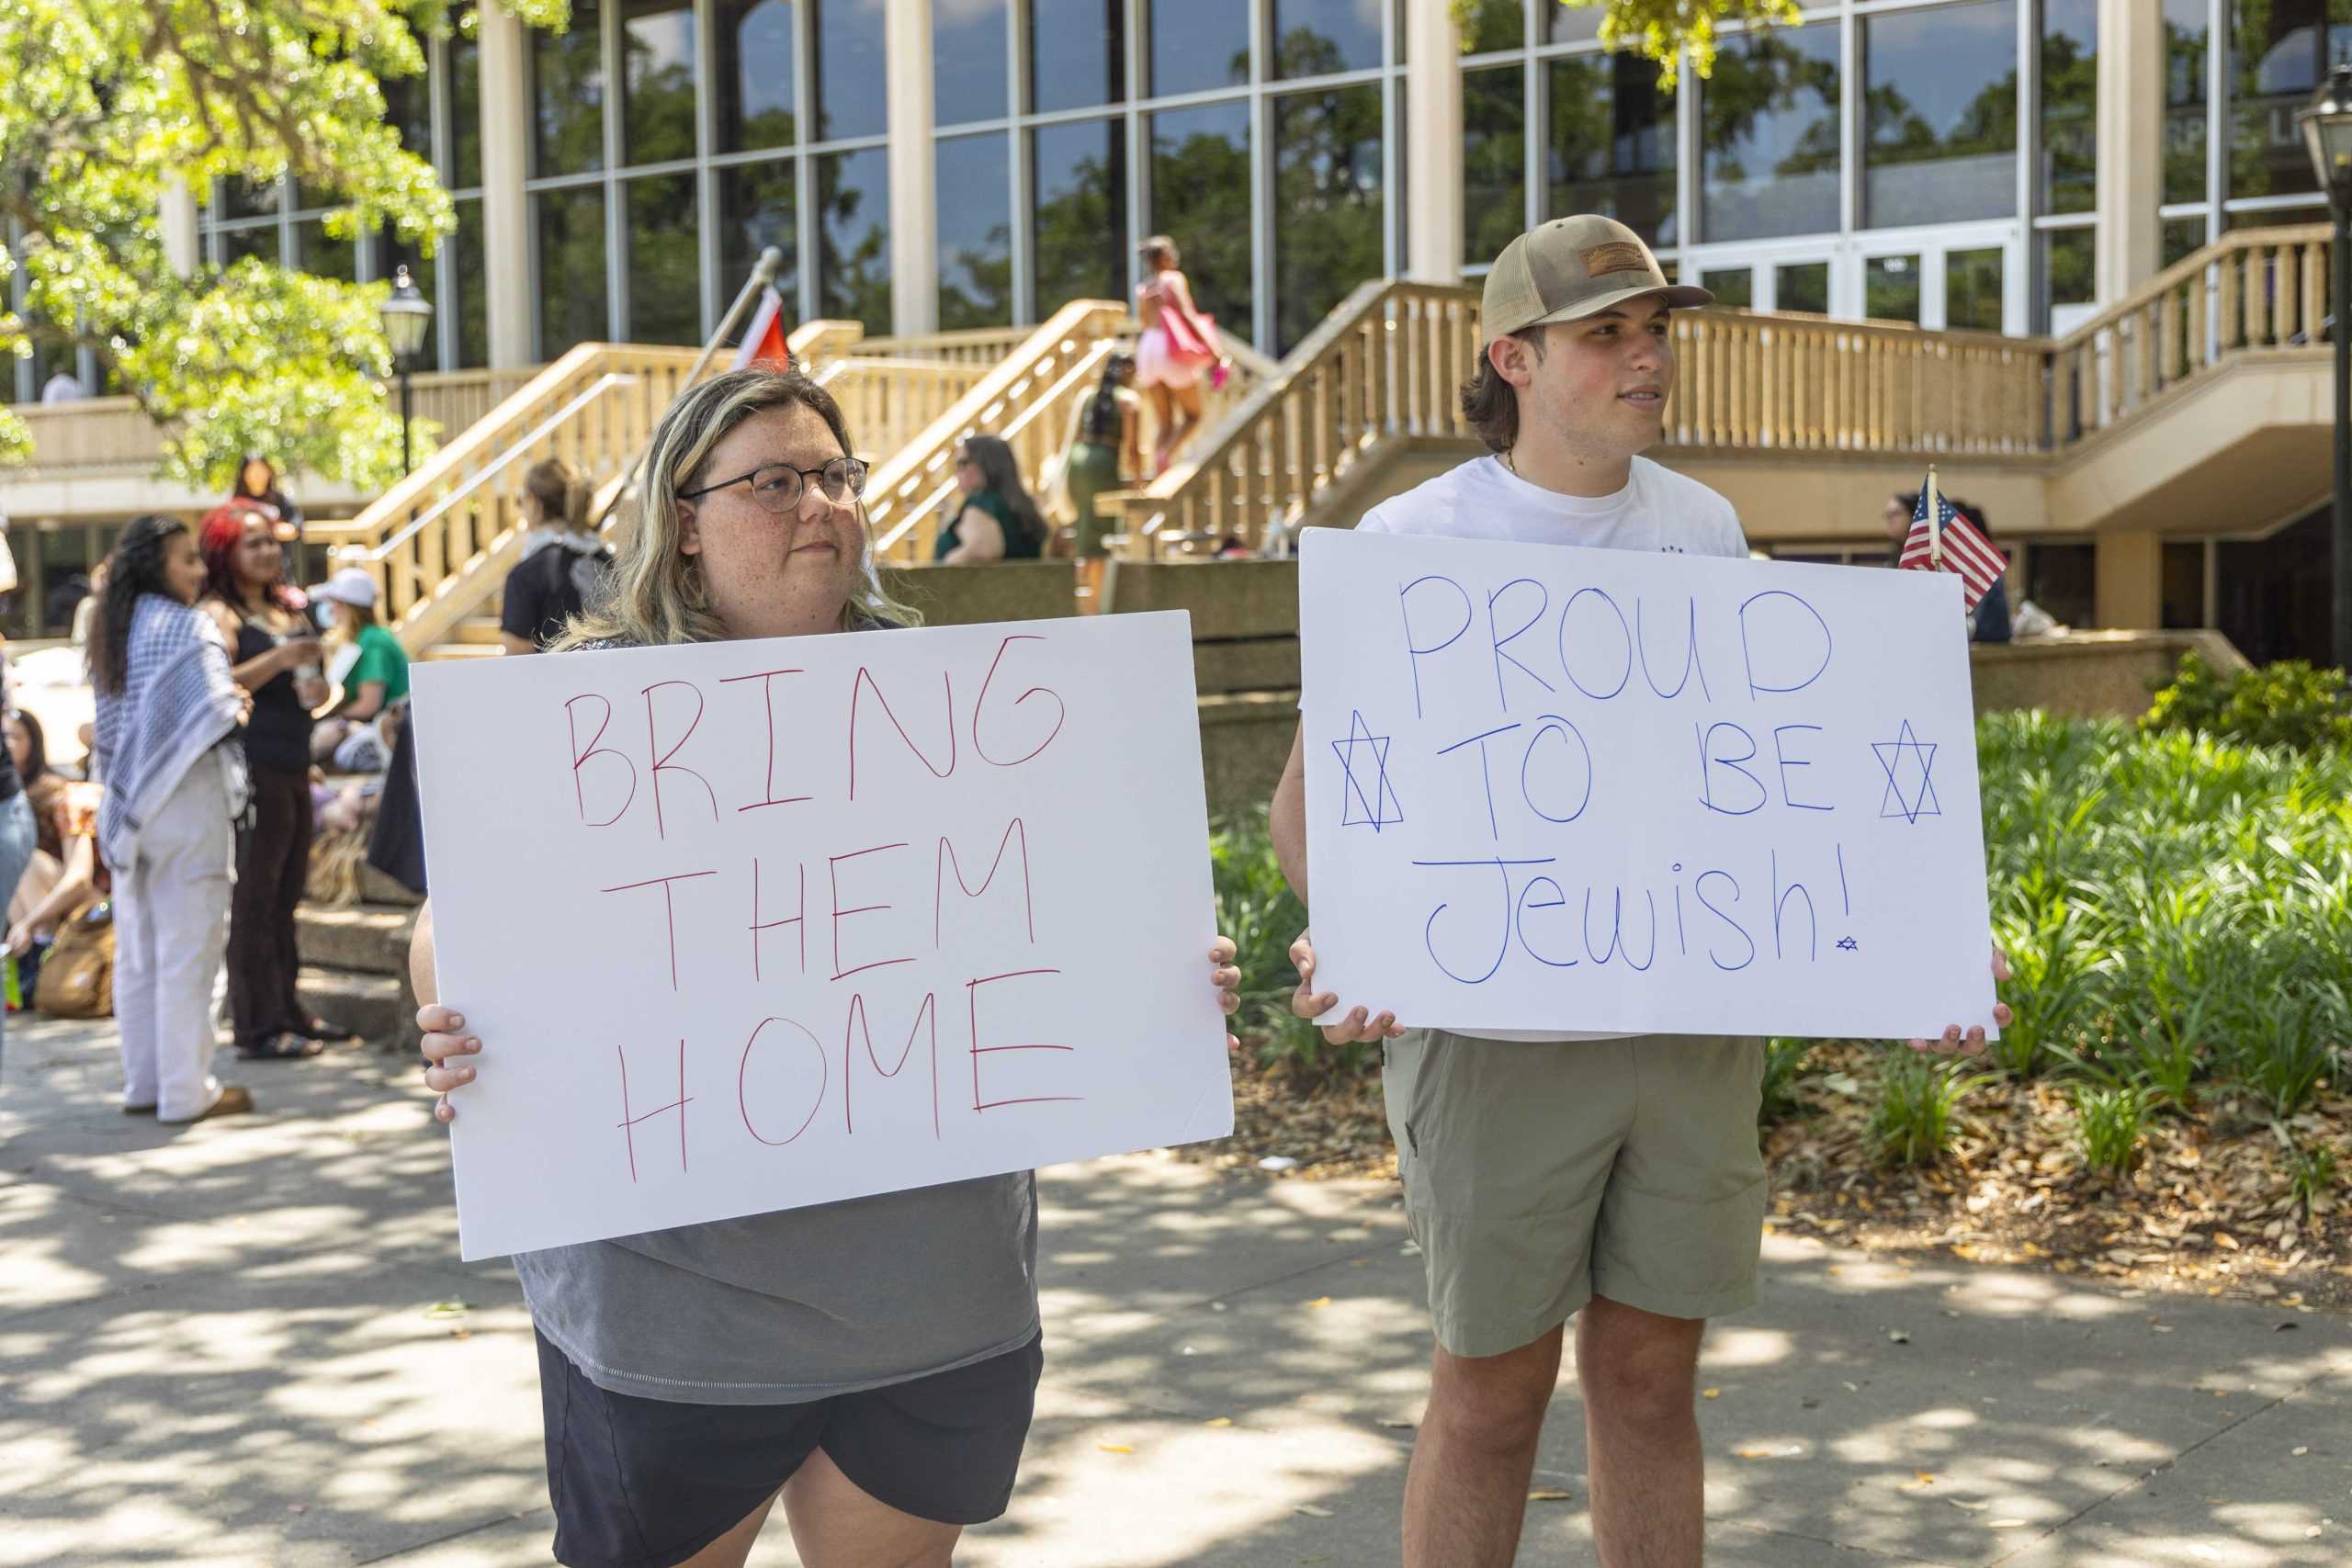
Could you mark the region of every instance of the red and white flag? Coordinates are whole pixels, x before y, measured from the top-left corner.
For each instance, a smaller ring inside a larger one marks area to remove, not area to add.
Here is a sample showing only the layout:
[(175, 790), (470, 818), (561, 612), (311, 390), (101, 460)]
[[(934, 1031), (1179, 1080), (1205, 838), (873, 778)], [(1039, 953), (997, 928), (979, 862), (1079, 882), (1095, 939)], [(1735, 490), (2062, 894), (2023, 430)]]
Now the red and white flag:
[(1945, 570), (1957, 574), (1962, 579), (1964, 606), (1971, 614), (2007, 569), (2007, 558), (1937, 491), (1931, 470), (1897, 563), (1900, 569)]
[(763, 288), (760, 305), (741, 341), (732, 367), (738, 369), (757, 367), (782, 371), (791, 368), (791, 355), (781, 321), (783, 302), (779, 294), (772, 286)]

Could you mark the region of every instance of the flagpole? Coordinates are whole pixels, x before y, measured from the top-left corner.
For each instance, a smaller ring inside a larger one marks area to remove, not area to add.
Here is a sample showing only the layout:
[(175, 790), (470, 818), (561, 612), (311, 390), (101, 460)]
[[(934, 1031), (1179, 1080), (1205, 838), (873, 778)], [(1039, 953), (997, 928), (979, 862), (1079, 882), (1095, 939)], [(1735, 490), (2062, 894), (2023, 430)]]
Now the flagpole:
[[(752, 275), (735, 299), (683, 381), (679, 384), (680, 395), (694, 387), (722, 344), (734, 329), (750, 302), (775, 280), (784, 262), (782, 249), (771, 245), (763, 250)], [(650, 439), (629, 464), (625, 482), (616, 491), (612, 501), (597, 517), (593, 525), (600, 530), (622, 498), (636, 487), (643, 466), (650, 451)]]
[(1925, 508), (1930, 541), (1930, 560), (1939, 570), (1942, 565), (1939, 520), (1939, 502), (1936, 469), (1932, 463), (1928, 470), (1925, 496)]

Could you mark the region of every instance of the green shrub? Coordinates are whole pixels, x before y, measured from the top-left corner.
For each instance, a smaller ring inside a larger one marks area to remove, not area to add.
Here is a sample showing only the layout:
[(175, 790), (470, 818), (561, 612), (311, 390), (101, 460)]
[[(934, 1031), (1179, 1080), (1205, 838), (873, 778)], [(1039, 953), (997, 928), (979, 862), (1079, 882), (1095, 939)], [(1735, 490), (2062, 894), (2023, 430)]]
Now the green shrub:
[(2337, 1161), (2333, 1150), (2324, 1145), (2297, 1146), (2290, 1151), (2290, 1194), (2308, 1220), (2316, 1202), (2330, 1194), (2337, 1179)]
[(1291, 944), (1307, 924), (1306, 909), (1283, 876), (1269, 835), (1264, 807), (1227, 821), (1212, 832), (1210, 845), (1218, 930), (1238, 943), (1241, 1008), (1233, 1020), (1237, 1033), (1255, 1037), (1259, 1058), (1269, 1066), (1284, 1066), (1311, 1079), (1359, 1070), (1377, 1056), (1378, 1044), (1330, 1045), (1317, 1027), (1289, 1010), (1298, 976), (1288, 954)]
[(2282, 745), (2302, 749), (2352, 745), (2352, 696), (2348, 696), (2343, 671), (2317, 668), (2300, 660), (2278, 661), (2224, 679), (2193, 650), (2182, 657), (2172, 682), (2157, 688), (2153, 707), (2139, 722), (2145, 731), (2189, 730), (2245, 745)]
[(1869, 1126), (1869, 1138), (1882, 1164), (1921, 1167), (1937, 1162), (1950, 1148), (1952, 1112), (1970, 1091), (1991, 1080), (1992, 1074), (1965, 1074), (1955, 1061), (1896, 1047), (1883, 1053), (1880, 1080), (1881, 1097)]
[(1759, 1124), (1768, 1125), (1794, 1114), (1801, 1108), (1794, 1093), (1798, 1076), (1807, 1057), (1818, 1043), (1815, 1040), (1775, 1037), (1765, 1041), (1764, 1064), (1758, 1117)]
[(2095, 1173), (2111, 1178), (2126, 1176), (2137, 1165), (2142, 1146), (2142, 1132), (2149, 1102), (2147, 1091), (2138, 1084), (2103, 1088), (2078, 1084), (2072, 1094), (2077, 1117), (2077, 1142), (2088, 1168)]

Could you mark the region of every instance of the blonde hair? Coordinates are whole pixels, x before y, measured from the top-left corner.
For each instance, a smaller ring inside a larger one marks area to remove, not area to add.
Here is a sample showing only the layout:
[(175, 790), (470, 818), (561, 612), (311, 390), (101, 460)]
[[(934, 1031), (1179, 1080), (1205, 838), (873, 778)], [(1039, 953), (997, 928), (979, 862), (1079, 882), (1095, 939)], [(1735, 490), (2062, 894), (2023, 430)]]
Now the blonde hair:
[(589, 527), (588, 509), (593, 496), (590, 484), (575, 467), (561, 457), (548, 457), (533, 466), (524, 477), (524, 491), (537, 502), (542, 523), (557, 524), (578, 533)]
[(1139, 248), (1139, 255), (1148, 263), (1157, 256), (1162, 258), (1167, 268), (1173, 269), (1181, 267), (1181, 252), (1175, 241), (1167, 234), (1150, 236)]
[[(750, 417), (772, 409), (809, 408), (822, 418), (845, 455), (854, 452), (840, 407), (830, 394), (800, 372), (752, 368), (723, 374), (687, 391), (665, 413), (654, 433), (644, 472), (617, 545), (608, 593), (597, 606), (570, 622), (551, 652), (609, 640), (644, 647), (724, 640), (729, 635), (711, 609), (699, 558), (680, 551), (679, 492), (696, 489), (709, 454), (726, 435)], [(859, 583), (843, 605), (840, 626), (844, 632), (876, 621), (909, 626), (920, 624), (919, 614), (891, 598), (880, 585), (869, 530), (862, 530)]]

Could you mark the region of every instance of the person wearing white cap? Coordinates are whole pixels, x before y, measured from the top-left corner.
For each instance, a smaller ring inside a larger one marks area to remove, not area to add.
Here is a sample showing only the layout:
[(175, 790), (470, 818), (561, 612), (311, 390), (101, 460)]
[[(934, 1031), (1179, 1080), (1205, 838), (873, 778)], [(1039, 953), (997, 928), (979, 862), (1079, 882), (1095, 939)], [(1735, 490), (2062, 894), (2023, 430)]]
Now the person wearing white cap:
[[(1516, 1551), (1533, 1461), (1574, 1315), (1595, 1544), (1602, 1568), (1697, 1568), (1702, 1559), (1702, 1458), (1695, 1416), (1696, 1361), (1707, 1318), (1753, 1304), (1767, 1183), (1757, 1131), (1761, 1042), (1739, 1036), (1611, 1036), (1557, 1030), (1498, 1038), (1398, 1027), (1393, 1012), (1316, 991), (1312, 940), (1303, 932), (1292, 950), (1301, 976), (1293, 1011), (1324, 1021), (1332, 1043), (1383, 1043), (1384, 1083), (1410, 1227), (1425, 1258), (1436, 1338), (1430, 1398), (1408, 1473), (1403, 1523), (1405, 1568), (1507, 1568)], [(1640, 455), (1659, 441), (1677, 369), (1670, 311), (1710, 303), (1706, 290), (1669, 284), (1641, 237), (1615, 220), (1590, 215), (1552, 220), (1507, 245), (1484, 283), (1481, 361), (1461, 394), (1464, 414), (1490, 452), (1371, 510), (1358, 530), (1744, 558), (1747, 546), (1731, 504), (1713, 491)], [(1273, 800), (1272, 836), (1284, 874), (1305, 901), (1308, 892), (1303, 745), (1296, 745)], [(1982, 1029), (1962, 1041), (1956, 1027), (1928, 1049), (1982, 1051)]]
[(310, 598), (331, 607), (333, 640), (341, 645), (337, 658), (350, 661), (338, 676), (343, 694), (330, 715), (313, 731), (312, 756), (322, 763), (331, 760), (356, 728), (375, 723), (389, 708), (406, 701), (409, 692), (408, 660), (396, 637), (377, 620), (378, 588), (372, 578), (360, 568), (346, 568), (335, 572), (327, 583), (311, 590)]

